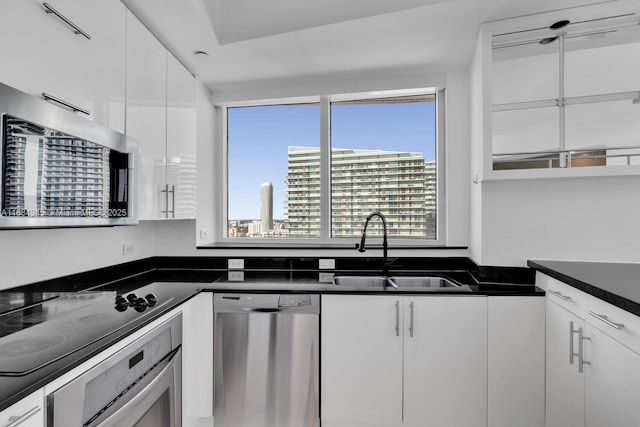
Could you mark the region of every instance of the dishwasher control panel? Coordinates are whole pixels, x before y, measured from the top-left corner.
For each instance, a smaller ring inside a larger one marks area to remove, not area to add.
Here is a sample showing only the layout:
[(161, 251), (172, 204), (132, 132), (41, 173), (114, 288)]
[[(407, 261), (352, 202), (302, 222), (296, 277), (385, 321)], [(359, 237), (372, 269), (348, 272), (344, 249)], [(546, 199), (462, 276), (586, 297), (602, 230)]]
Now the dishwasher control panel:
[(280, 295), (278, 303), (278, 307), (291, 307), (304, 306), (311, 305), (311, 299), (310, 295), (298, 295), (293, 294), (289, 295)]

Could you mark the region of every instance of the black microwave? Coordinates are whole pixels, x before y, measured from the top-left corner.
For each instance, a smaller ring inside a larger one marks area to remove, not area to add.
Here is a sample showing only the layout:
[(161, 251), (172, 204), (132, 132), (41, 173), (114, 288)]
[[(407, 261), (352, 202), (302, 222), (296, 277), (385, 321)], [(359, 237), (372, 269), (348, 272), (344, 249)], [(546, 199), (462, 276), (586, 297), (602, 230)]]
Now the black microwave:
[(0, 228), (45, 228), (134, 224), (138, 222), (136, 209), (137, 177), (135, 166), (137, 143), (125, 135), (2, 84), (0, 86), (2, 175), (0, 186)]

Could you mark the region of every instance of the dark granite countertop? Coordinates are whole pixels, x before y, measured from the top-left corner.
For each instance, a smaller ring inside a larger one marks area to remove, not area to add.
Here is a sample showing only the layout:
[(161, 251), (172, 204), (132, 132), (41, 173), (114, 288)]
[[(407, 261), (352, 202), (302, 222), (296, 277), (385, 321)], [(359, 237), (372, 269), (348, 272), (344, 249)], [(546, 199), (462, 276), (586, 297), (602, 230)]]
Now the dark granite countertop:
[(531, 260), (527, 262), (529, 267), (612, 304), (636, 315), (640, 316), (640, 264), (623, 263), (586, 262), (537, 260)]
[[(226, 258), (208, 257), (154, 257), (128, 263), (0, 291), (0, 319), (18, 315), (22, 307), (39, 308), (48, 304), (52, 305), (78, 293), (105, 292), (115, 295), (123, 295), (140, 288), (151, 289), (161, 300), (170, 302), (108, 332), (78, 349), (30, 373), (20, 376), (0, 376), (0, 411), (42, 387), (61, 375), (98, 354), (145, 325), (155, 320), (202, 291), (356, 293), (394, 292), (389, 290), (367, 290), (338, 287), (325, 279), (333, 274), (377, 274), (379, 259), (336, 259), (336, 270), (319, 270), (317, 258), (278, 259), (246, 259), (241, 281), (235, 271), (230, 278)], [(487, 295), (524, 295), (541, 296), (545, 293), (535, 287), (533, 270), (520, 268), (480, 267), (465, 258), (404, 258), (395, 260), (391, 273), (399, 275), (440, 275), (466, 286), (473, 293)], [(109, 305), (110, 312), (114, 304), (109, 298), (100, 303)], [(424, 292), (407, 292), (402, 293), (424, 294)]]

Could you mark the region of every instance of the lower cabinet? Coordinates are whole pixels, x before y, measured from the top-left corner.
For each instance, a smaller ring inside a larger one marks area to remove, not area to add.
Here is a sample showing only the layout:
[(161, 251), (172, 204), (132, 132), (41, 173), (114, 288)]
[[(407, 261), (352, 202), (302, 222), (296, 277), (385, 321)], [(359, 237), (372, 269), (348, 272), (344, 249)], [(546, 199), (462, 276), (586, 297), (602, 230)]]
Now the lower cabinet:
[(640, 318), (578, 290), (568, 288), (564, 284), (539, 273), (538, 285), (547, 290), (546, 317), (546, 346), (547, 350), (546, 367), (546, 427), (635, 427), (640, 426), (640, 406), (637, 401), (640, 396)]
[(487, 298), (478, 296), (434, 296), (322, 295), (321, 348), (321, 418), (323, 427), (370, 425), (385, 426), (436, 426), (477, 427), (486, 425), (487, 383)]
[(212, 424), (213, 408), (213, 293), (207, 292), (202, 292), (182, 305), (183, 323), (183, 335), (182, 358), (183, 364), (182, 405), (183, 427), (192, 427)]
[(640, 355), (636, 353), (593, 326), (587, 324), (586, 333), (588, 340), (585, 344), (585, 359), (590, 363), (584, 367), (585, 375), (585, 426), (590, 427), (612, 426), (619, 427), (640, 427)]
[(537, 296), (488, 296), (488, 369), (487, 426), (492, 427), (544, 427), (545, 399), (545, 319), (544, 298)]
[(579, 334), (584, 334), (585, 321), (552, 301), (547, 300), (546, 307), (546, 427), (584, 427), (584, 363), (580, 369), (579, 350)]
[(44, 390), (40, 389), (14, 404), (0, 413), (0, 426), (5, 427), (43, 427), (45, 423), (44, 418)]

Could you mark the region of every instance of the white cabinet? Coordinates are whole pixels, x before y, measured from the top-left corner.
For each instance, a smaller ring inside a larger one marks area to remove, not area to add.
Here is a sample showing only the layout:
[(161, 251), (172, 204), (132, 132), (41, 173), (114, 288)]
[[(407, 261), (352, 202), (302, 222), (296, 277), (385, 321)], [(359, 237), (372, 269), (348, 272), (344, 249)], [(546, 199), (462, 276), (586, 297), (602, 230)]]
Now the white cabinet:
[(632, 314), (542, 274), (538, 274), (538, 284), (547, 290), (547, 332), (546, 336), (547, 358), (547, 404), (546, 413), (547, 427), (598, 427), (605, 426), (628, 427), (640, 425), (640, 410), (636, 402), (640, 392), (640, 319)]
[(404, 388), (404, 425), (413, 427), (434, 426), (478, 427), (486, 425), (487, 343), (487, 298), (479, 297), (404, 297), (404, 361), (405, 365)]
[(167, 146), (165, 167), (166, 171), (166, 187), (171, 193), (171, 217), (181, 219), (195, 218), (196, 212), (196, 121), (197, 113), (196, 104), (195, 79), (169, 51), (167, 57)]
[(125, 23), (126, 9), (119, 0), (52, 0), (46, 3), (89, 35), (89, 39), (80, 34), (75, 34), (74, 29), (53, 13), (47, 13), (42, 1), (30, 0), (7, 0), (2, 2), (0, 17), (0, 32), (7, 41), (3, 53), (5, 59), (0, 74), (0, 81), (18, 89), (39, 97), (46, 93), (84, 110), (90, 114), (77, 114), (124, 132), (125, 58)]
[(321, 419), (323, 426), (333, 423), (343, 423), (335, 425), (348, 425), (352, 423), (391, 425), (400, 424), (402, 419), (403, 365), (403, 319), (400, 314), (402, 298), (386, 296), (344, 295), (323, 295), (321, 321)]
[(590, 427), (612, 426), (621, 427), (636, 427), (640, 425), (640, 409), (638, 405), (638, 400), (640, 396), (640, 356), (598, 329), (587, 324), (586, 335), (588, 340), (585, 344), (585, 358), (590, 364), (585, 366), (585, 426)]
[(580, 371), (578, 355), (579, 347), (579, 333), (584, 334), (584, 320), (575, 315), (551, 301), (547, 299), (546, 308), (546, 427), (584, 427), (584, 375)]
[(199, 421), (212, 419), (213, 413), (213, 293), (203, 292), (182, 305), (183, 321), (183, 347), (182, 360), (183, 366), (182, 373), (183, 377), (182, 398), (183, 406), (182, 411), (184, 427), (197, 426)]
[(141, 160), (139, 195), (139, 219), (160, 219), (166, 216), (165, 198), (161, 192), (164, 188), (165, 177), (162, 173), (166, 156), (166, 49), (131, 12), (127, 12), (127, 63), (126, 128), (126, 134), (138, 140)]
[(487, 425), (491, 427), (544, 427), (545, 381), (544, 377), (545, 339), (545, 321), (544, 298), (533, 296), (489, 296), (488, 303), (488, 420)]
[(321, 415), (323, 426), (346, 426), (367, 425), (390, 426), (424, 426), (427, 420), (435, 425), (478, 426), (486, 425), (486, 411), (487, 299), (482, 297), (440, 296), (370, 296), (322, 295), (321, 376), (322, 380)]
[(174, 218), (195, 218), (195, 188), (196, 116), (195, 79), (132, 13), (127, 12), (127, 88), (126, 111), (126, 133), (139, 141), (142, 168), (140, 176), (140, 219), (147, 220)]
[(44, 390), (40, 389), (14, 404), (0, 413), (0, 427), (17, 427), (18, 425), (22, 427), (43, 427), (45, 422), (44, 417)]

